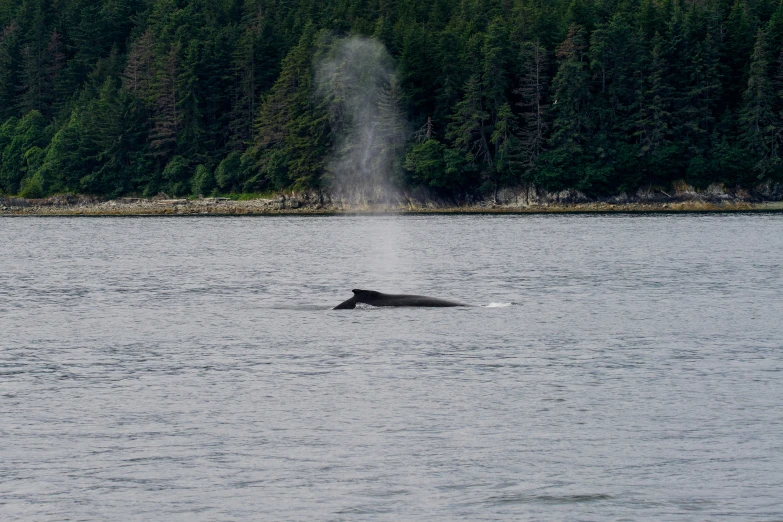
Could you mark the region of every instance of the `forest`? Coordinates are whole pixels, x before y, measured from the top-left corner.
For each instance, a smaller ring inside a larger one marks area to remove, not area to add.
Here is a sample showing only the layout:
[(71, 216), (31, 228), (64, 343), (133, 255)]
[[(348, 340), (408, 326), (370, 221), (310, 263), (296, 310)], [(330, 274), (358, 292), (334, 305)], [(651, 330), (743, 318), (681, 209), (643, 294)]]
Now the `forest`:
[(334, 177), (332, 156), (353, 123), (317, 92), (316, 67), (345, 38), (362, 37), (382, 43), (394, 69), (377, 101), (380, 118), (400, 114), (402, 141), (391, 143), (389, 181), (401, 187), (423, 186), (438, 193), (483, 196), (503, 186), (531, 183), (551, 191), (571, 188), (593, 195), (634, 191), (643, 186), (666, 186), (679, 179), (699, 188), (714, 183), (745, 187), (783, 178), (780, 144), (783, 136), (783, 2), (777, 0), (351, 0), (0, 0), (0, 194), (32, 198), (67, 192), (104, 196), (204, 195), (328, 189)]

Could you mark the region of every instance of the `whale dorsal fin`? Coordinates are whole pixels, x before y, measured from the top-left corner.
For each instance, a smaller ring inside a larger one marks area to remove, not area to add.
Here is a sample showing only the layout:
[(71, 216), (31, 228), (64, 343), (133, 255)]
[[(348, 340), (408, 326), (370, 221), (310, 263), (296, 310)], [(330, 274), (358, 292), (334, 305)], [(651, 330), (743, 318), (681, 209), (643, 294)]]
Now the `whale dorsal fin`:
[(353, 289), (352, 292), (354, 293), (355, 297), (364, 296), (376, 296), (380, 295), (380, 293), (376, 291), (359, 289)]

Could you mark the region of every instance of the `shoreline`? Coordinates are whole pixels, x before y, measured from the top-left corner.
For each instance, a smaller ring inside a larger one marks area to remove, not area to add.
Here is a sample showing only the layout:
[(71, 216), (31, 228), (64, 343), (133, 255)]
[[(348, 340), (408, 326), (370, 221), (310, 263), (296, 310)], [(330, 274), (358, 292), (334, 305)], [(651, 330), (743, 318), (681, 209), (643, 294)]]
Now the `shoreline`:
[(730, 213), (738, 212), (771, 213), (783, 212), (783, 201), (756, 202), (740, 201), (722, 201), (716, 202), (693, 200), (664, 203), (660, 202), (634, 202), (618, 203), (596, 202), (564, 203), (544, 203), (521, 206), (515, 205), (495, 205), (485, 203), (461, 206), (438, 204), (395, 206), (301, 204), (296, 200), (287, 201), (260, 199), (237, 201), (224, 198), (210, 198), (191, 200), (125, 198), (100, 202), (90, 198), (73, 197), (67, 198), (50, 198), (46, 200), (30, 200), (0, 199), (0, 216), (50, 216), (54, 217), (83, 216), (105, 217), (118, 216), (138, 217), (154, 216), (277, 216), (404, 215), (487, 214), (513, 215), (528, 214), (597, 214), (630, 213)]

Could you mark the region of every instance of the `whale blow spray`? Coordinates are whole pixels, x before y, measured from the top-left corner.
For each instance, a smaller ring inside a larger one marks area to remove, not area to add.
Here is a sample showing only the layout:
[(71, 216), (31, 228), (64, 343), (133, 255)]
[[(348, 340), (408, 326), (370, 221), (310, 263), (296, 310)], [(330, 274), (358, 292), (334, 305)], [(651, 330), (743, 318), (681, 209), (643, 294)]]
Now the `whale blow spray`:
[(317, 67), (316, 78), (318, 93), (327, 104), (331, 124), (336, 137), (328, 169), (333, 194), (355, 204), (392, 205), (396, 202), (394, 184), (400, 172), (406, 133), (405, 119), (402, 114), (402, 94), (394, 71), (393, 60), (382, 43), (374, 39), (362, 37), (351, 37), (336, 41), (328, 54)]

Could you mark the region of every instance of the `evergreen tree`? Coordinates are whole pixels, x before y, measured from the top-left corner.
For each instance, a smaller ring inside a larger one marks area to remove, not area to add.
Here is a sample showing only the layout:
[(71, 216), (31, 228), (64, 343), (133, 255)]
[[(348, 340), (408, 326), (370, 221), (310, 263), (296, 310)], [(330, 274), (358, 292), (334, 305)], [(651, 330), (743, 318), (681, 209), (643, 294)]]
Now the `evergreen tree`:
[(428, 139), (422, 143), (413, 146), (406, 156), (404, 167), (412, 173), (411, 179), (414, 184), (423, 185), (438, 189), (461, 189), (453, 176), (447, 175), (444, 160), (445, 146), (441, 143), (434, 139)]
[(25, 114), (31, 111), (35, 111), (44, 112), (45, 82), (46, 82), (42, 50), (28, 44), (21, 47), (21, 60), (22, 64), (20, 78), (20, 85), (19, 89), (21, 93), (19, 105), (19, 109), (21, 113)]
[(62, 82), (62, 73), (66, 65), (66, 50), (62, 35), (55, 28), (52, 32), (46, 47), (44, 56), (45, 80), (43, 92), (44, 103), (47, 108), (62, 106), (63, 102), (62, 100), (64, 92)]
[(593, 76), (598, 82), (592, 102), (596, 117), (596, 132), (591, 148), (599, 167), (600, 176), (607, 178), (601, 181), (622, 189), (627, 189), (639, 184), (640, 171), (638, 160), (640, 149), (633, 136), (638, 130), (635, 125), (639, 118), (639, 95), (644, 83), (644, 68), (642, 58), (642, 46), (637, 33), (632, 27), (628, 16), (622, 12), (614, 15), (608, 23), (600, 24), (591, 36), (590, 57)]
[(523, 152), (521, 144), (518, 137), (519, 133), (517, 119), (507, 102), (498, 109), (490, 140), (495, 149), (494, 158), (494, 170), (495, 176), (493, 180), (494, 187), (494, 200), (497, 201), (497, 192), (501, 183), (509, 185), (518, 182), (522, 173), (520, 166)]
[(81, 127), (84, 133), (80, 138), (80, 153), (85, 157), (91, 159), (91, 170), (84, 173), (79, 180), (79, 190), (88, 193), (115, 196), (137, 190), (138, 175), (144, 175), (149, 165), (144, 159), (146, 130), (143, 115), (136, 110), (137, 100), (125, 89), (120, 89), (114, 80), (108, 78), (101, 88), (98, 99), (90, 103), (87, 111), (83, 112)]
[(664, 55), (664, 43), (660, 33), (655, 33), (652, 44), (651, 58), (647, 68), (646, 81), (639, 95), (639, 108), (636, 135), (639, 145), (641, 158), (648, 182), (657, 181), (667, 181), (676, 177), (678, 171), (676, 158), (678, 151), (672, 139), (673, 120), (674, 90), (670, 82), (671, 71)]
[(17, 89), (18, 45), (18, 27), (15, 23), (11, 23), (3, 28), (0, 32), (0, 121), (4, 121), (16, 113), (15, 109)]
[(135, 96), (148, 103), (151, 103), (154, 96), (154, 89), (153, 52), (155, 41), (151, 31), (148, 29), (130, 46), (127, 57), (126, 66), (122, 74), (123, 85), (127, 90)]
[(406, 137), (406, 129), (404, 123), (405, 118), (403, 110), (403, 94), (399, 82), (393, 77), (388, 86), (381, 87), (378, 96), (378, 115), (379, 119), (378, 132), (378, 141), (380, 145), (375, 162), (378, 169), (390, 169), (387, 173), (392, 182), (399, 183), (403, 181), (402, 168), (402, 159), (404, 154)]
[(783, 1), (778, 0), (775, 10), (768, 21), (766, 30), (769, 49), (774, 50), (783, 48)]
[(13, 118), (9, 119), (0, 129), (0, 148), (2, 153), (0, 157), (0, 187), (6, 193), (15, 194), (19, 191), (24, 178), (30, 177), (34, 174), (37, 163), (30, 164), (31, 155), (29, 151), (37, 151), (46, 145), (47, 137), (45, 118), (38, 111), (31, 111), (20, 120)]
[(465, 165), (461, 168), (466, 176), (473, 172), (479, 172), (482, 183), (481, 190), (489, 190), (494, 174), (494, 168), (490, 138), (491, 130), (489, 123), (490, 114), (485, 110), (481, 90), (481, 82), (477, 76), (472, 76), (465, 87), (465, 93), (461, 101), (457, 103), (447, 130), (447, 136), (461, 154)]
[[(346, 137), (356, 130), (344, 102), (318, 93), (313, 74), (347, 36), (374, 36), (389, 51), (388, 65), (400, 80), (368, 90), (369, 127), (386, 139), (362, 144), (370, 156), (365, 166), (405, 182), (465, 196), (494, 193), (500, 186), (532, 181), (553, 190), (576, 189), (604, 194), (683, 179), (698, 186), (718, 182), (749, 186), (782, 175), (778, 150), (783, 122), (783, 3), (779, 0), (631, 0), (626, 2), (582, 0), (433, 0), (427, 3), (378, 0), (225, 0), (0, 0), (0, 191), (38, 195), (67, 190), (106, 195), (212, 193), (328, 186), (335, 162), (355, 143)], [(346, 95), (363, 81), (337, 89)], [(371, 67), (343, 64), (368, 74)], [(425, 130), (408, 135), (408, 128)]]
[(523, 45), (521, 55), (521, 71), (518, 88), (515, 92), (521, 98), (517, 105), (522, 108), (522, 118), (523, 124), (520, 130), (520, 146), (522, 151), (523, 163), (522, 167), (527, 172), (532, 172), (540, 155), (545, 151), (549, 124), (549, 106), (548, 101), (550, 80), (549, 75), (549, 53), (538, 40)]
[[(752, 54), (754, 47), (754, 36), (756, 32), (756, 24), (752, 16), (747, 0), (735, 0), (725, 24), (726, 36), (726, 42), (724, 54), (724, 61), (727, 65), (725, 72), (727, 77), (724, 83), (726, 92), (730, 97), (735, 99), (740, 98), (748, 71), (748, 57)], [(715, 47), (718, 39), (713, 37), (711, 44)]]
[(754, 169), (760, 180), (780, 168), (781, 161), (779, 151), (781, 132), (781, 126), (780, 115), (776, 113), (774, 109), (776, 96), (769, 76), (770, 62), (768, 53), (766, 33), (759, 29), (750, 64), (750, 71), (746, 88), (743, 98), (742, 110), (740, 114), (740, 122), (742, 129), (741, 140), (750, 157), (754, 163)]
[(678, 130), (690, 157), (686, 179), (691, 183), (697, 185), (705, 185), (710, 175), (707, 157), (711, 143), (712, 132), (717, 121), (718, 107), (722, 92), (722, 85), (720, 77), (719, 58), (716, 45), (711, 33), (708, 33), (703, 41), (697, 43), (694, 49), (691, 66), (687, 68), (689, 75), (686, 94), (681, 103)]
[(55, 133), (47, 147), (45, 155), (37, 174), (41, 190), (56, 192), (79, 192), (81, 178), (88, 174), (93, 167), (92, 162), (96, 151), (91, 148), (85, 151), (84, 142), (85, 133), (82, 124), (82, 112), (78, 108), (71, 112), (69, 120)]
[(232, 104), (232, 113), (230, 121), (230, 148), (237, 150), (241, 150), (254, 139), (253, 122), (257, 112), (257, 103), (259, 96), (258, 69), (261, 65), (258, 61), (258, 49), (262, 32), (263, 22), (260, 12), (248, 22), (239, 39), (233, 54), (233, 64), (234, 88)]
[(560, 189), (570, 186), (585, 188), (589, 186), (590, 181), (586, 179), (588, 158), (586, 148), (592, 135), (593, 125), (591, 110), (590, 74), (587, 65), (587, 45), (585, 28), (578, 26), (572, 26), (565, 40), (557, 49), (557, 56), (560, 61), (557, 73), (553, 80), (553, 94), (552, 111), (554, 116), (549, 144), (551, 150), (546, 153), (542, 166), (535, 178), (536, 182), (553, 189)]
[(196, 167), (192, 181), (192, 191), (194, 195), (209, 195), (213, 193), (216, 187), (216, 182), (214, 174), (209, 168), (208, 166), (202, 164)]
[(263, 100), (255, 126), (255, 141), (248, 152), (254, 160), (256, 173), (245, 182), (245, 186), (254, 190), (270, 187), (283, 188), (295, 183), (304, 186), (317, 185), (324, 168), (325, 156), (329, 146), (328, 137), (329, 119), (323, 108), (315, 105), (311, 61), (313, 47), (317, 37), (311, 25), (304, 32), (299, 43), (288, 55), (283, 62), (280, 77)]
[(150, 134), (150, 145), (156, 156), (161, 157), (165, 163), (176, 151), (177, 136), (182, 124), (182, 119), (178, 104), (178, 84), (177, 80), (179, 71), (179, 46), (173, 46), (168, 52), (156, 78), (155, 99), (156, 109), (153, 128)]

